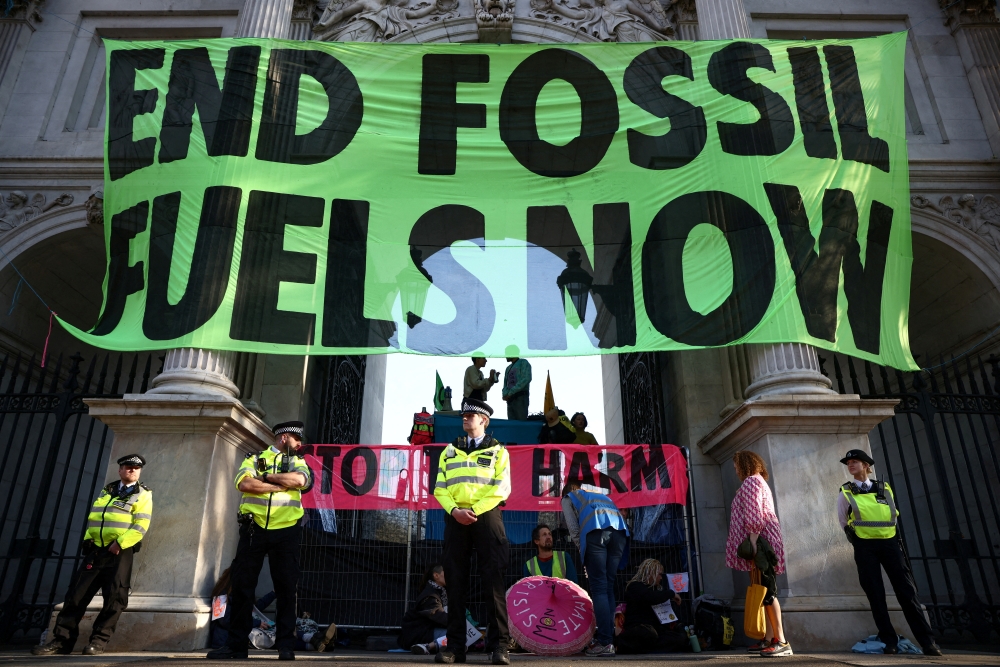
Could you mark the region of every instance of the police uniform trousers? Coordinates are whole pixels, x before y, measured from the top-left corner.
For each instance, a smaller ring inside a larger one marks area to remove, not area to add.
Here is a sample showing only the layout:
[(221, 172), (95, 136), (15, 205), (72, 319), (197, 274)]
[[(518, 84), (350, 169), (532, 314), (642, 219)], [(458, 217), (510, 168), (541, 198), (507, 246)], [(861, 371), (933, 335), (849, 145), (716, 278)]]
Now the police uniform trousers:
[(920, 606), (914, 581), (905, 560), (897, 537), (885, 539), (866, 539), (855, 537), (852, 541), (860, 583), (869, 601), (880, 640), (889, 647), (897, 646), (897, 634), (891, 623), (881, 571), (883, 567), (916, 641), (925, 648), (933, 643), (932, 630)]
[(302, 528), (298, 525), (274, 530), (266, 530), (254, 523), (240, 526), (240, 538), (231, 570), (231, 580), (232, 588), (229, 603), (232, 607), (228, 643), (233, 652), (246, 653), (250, 632), (254, 626), (252, 615), (256, 589), (265, 556), (268, 557), (270, 571), (276, 597), (276, 639), (274, 648), (293, 650), (295, 646), (296, 600), (296, 590), (300, 572), (299, 555)]
[(73, 576), (62, 609), (58, 615), (53, 630), (53, 638), (61, 639), (70, 646), (75, 643), (79, 634), (79, 623), (97, 592), (101, 590), (104, 606), (92, 625), (90, 643), (103, 646), (110, 640), (122, 612), (127, 608), (133, 560), (133, 548), (122, 549), (117, 556), (103, 547), (94, 546), (81, 567)]
[(477, 516), (477, 522), (470, 525), (462, 525), (450, 515), (446, 515), (445, 520), (442, 562), (446, 579), (449, 604), (447, 636), (449, 650), (460, 655), (465, 654), (466, 644), (466, 618), (465, 614), (470, 586), (470, 568), (473, 548), (475, 549), (486, 611), (487, 632), (485, 639), (486, 651), (493, 651), (499, 646), (506, 646), (509, 640), (508, 619), (505, 596), (506, 592), (504, 574), (508, 566), (510, 550), (502, 518), (502, 511), (499, 507)]

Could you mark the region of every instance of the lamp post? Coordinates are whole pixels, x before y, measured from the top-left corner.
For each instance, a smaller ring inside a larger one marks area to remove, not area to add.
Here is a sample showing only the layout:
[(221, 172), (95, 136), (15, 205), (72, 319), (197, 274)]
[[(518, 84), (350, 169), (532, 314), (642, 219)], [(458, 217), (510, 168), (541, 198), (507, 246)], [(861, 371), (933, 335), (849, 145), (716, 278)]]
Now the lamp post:
[(568, 251), (567, 266), (556, 280), (564, 303), (564, 291), (568, 291), (581, 323), (585, 321), (589, 293), (594, 279), (581, 265), (581, 255), (575, 248)]

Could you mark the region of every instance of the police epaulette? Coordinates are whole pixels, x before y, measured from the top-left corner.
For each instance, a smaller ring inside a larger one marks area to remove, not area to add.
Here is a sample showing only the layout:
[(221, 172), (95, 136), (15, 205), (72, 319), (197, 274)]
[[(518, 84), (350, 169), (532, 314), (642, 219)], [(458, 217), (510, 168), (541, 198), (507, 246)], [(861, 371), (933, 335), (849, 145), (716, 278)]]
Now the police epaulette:
[(139, 487), (147, 491), (147, 492), (151, 492), (152, 490), (145, 484), (140, 482), (139, 485)]
[(842, 489), (850, 491), (852, 490), (853, 486), (851, 482), (845, 482), (841, 487)]
[(116, 480), (111, 482), (104, 487), (104, 491), (105, 491), (110, 494), (114, 489), (119, 482), (120, 481)]
[(248, 459), (253, 457), (257, 455), (256, 454), (252, 452), (245, 454), (245, 459)]

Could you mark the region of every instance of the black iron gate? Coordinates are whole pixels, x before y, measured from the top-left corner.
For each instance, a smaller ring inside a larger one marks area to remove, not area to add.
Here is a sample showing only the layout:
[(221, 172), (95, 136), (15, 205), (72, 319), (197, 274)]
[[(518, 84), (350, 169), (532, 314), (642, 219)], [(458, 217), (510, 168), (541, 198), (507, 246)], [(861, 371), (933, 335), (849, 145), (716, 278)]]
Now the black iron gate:
[(906, 373), (864, 363), (860, 375), (854, 359), (833, 357), (836, 384), (841, 393), (855, 393), (867, 398), (899, 398), (895, 416), (869, 433), (878, 476), (889, 480), (898, 498), (903, 539), (922, 601), (927, 607), (936, 633), (944, 641), (957, 642), (1000, 643), (1000, 442), (1000, 357), (974, 358), (940, 363), (932, 372)]
[(81, 559), (80, 549), (89, 506), (99, 486), (104, 484), (112, 436), (108, 427), (89, 416), (84, 397), (111, 397), (146, 391), (153, 355), (148, 356), (139, 377), (140, 357), (132, 355), (130, 368), (123, 370), (125, 355), (94, 357), (83, 372), (83, 359), (78, 353), (64, 363), (62, 356), (41, 368), (33, 360), (5, 357), (0, 364), (0, 643), (33, 636), (47, 627), (54, 604), (60, 602), (70, 578)]

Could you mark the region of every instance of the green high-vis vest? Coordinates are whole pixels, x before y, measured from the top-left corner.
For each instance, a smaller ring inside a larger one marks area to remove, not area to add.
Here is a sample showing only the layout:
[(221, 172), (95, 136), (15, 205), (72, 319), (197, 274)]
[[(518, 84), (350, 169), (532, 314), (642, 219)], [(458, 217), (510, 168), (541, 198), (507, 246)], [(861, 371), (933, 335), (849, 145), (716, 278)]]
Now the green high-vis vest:
[[(894, 500), (894, 495), (889, 484), (883, 481), (874, 481), (870, 493), (854, 493), (854, 486), (849, 481), (841, 487), (842, 492), (850, 504), (848, 524), (854, 530), (857, 537), (864, 539), (887, 539), (895, 536), (898, 513)], [(878, 484), (882, 486), (882, 492), (879, 492)]]
[[(551, 576), (557, 578), (566, 578), (566, 557), (565, 552), (557, 551), (553, 551), (552, 572)], [(544, 576), (541, 570), (541, 564), (537, 556), (527, 561), (526, 566), (530, 575), (535, 576)]]

